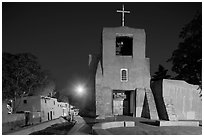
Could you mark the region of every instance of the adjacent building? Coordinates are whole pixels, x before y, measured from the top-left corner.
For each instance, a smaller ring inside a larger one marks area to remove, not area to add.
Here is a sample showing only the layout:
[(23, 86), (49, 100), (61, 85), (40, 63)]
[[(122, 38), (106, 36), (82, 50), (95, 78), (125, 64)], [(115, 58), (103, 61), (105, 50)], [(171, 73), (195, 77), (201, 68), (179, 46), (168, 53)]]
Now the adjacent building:
[(69, 113), (69, 104), (64, 102), (58, 102), (56, 98), (53, 98), (45, 96), (28, 96), (26, 97), (18, 98), (15, 102), (14, 106), (17, 113), (20, 112), (38, 112), (40, 116), (41, 120), (40, 120), (41, 122), (50, 120), (58, 118), (61, 116), (67, 116)]

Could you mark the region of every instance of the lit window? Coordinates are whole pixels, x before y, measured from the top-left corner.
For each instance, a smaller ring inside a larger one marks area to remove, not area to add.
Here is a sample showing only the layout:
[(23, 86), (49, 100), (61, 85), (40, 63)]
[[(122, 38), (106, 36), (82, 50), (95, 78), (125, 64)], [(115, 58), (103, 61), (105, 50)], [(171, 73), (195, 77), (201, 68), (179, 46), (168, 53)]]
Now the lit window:
[(121, 74), (120, 72), (121, 78), (121, 82), (127, 82), (128, 80), (128, 70), (126, 69), (121, 69)]

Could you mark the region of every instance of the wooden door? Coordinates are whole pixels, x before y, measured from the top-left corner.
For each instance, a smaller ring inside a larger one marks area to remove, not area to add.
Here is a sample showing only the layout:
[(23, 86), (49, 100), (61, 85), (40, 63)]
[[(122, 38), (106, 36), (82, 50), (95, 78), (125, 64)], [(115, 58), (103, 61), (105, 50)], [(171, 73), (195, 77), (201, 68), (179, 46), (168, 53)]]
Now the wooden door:
[(129, 100), (124, 100), (123, 105), (123, 115), (130, 115), (129, 104)]
[(116, 115), (123, 115), (123, 100), (113, 100), (113, 114)]

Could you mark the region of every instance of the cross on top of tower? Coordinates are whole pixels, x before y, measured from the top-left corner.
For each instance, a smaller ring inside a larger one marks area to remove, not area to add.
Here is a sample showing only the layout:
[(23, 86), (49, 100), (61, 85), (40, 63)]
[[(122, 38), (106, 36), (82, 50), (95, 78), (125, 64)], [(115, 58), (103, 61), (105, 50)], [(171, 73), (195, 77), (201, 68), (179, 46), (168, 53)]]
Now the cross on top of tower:
[(124, 17), (125, 19), (124, 14), (126, 13), (130, 13), (130, 11), (125, 11), (124, 6), (123, 4), (122, 6), (122, 10), (117, 10), (117, 12), (121, 12), (122, 14), (122, 26), (126, 25), (125, 24)]

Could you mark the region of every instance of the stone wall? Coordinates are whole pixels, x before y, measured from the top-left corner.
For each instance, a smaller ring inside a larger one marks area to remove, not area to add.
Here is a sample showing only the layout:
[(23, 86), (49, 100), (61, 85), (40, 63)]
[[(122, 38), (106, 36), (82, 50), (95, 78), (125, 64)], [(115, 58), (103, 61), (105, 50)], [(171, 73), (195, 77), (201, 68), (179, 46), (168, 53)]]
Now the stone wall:
[(3, 102), (2, 103), (2, 131), (3, 133), (7, 132), (11, 130), (17, 129), (24, 125), (25, 125), (25, 115), (23, 114), (8, 114), (8, 111), (6, 106), (7, 104)]

